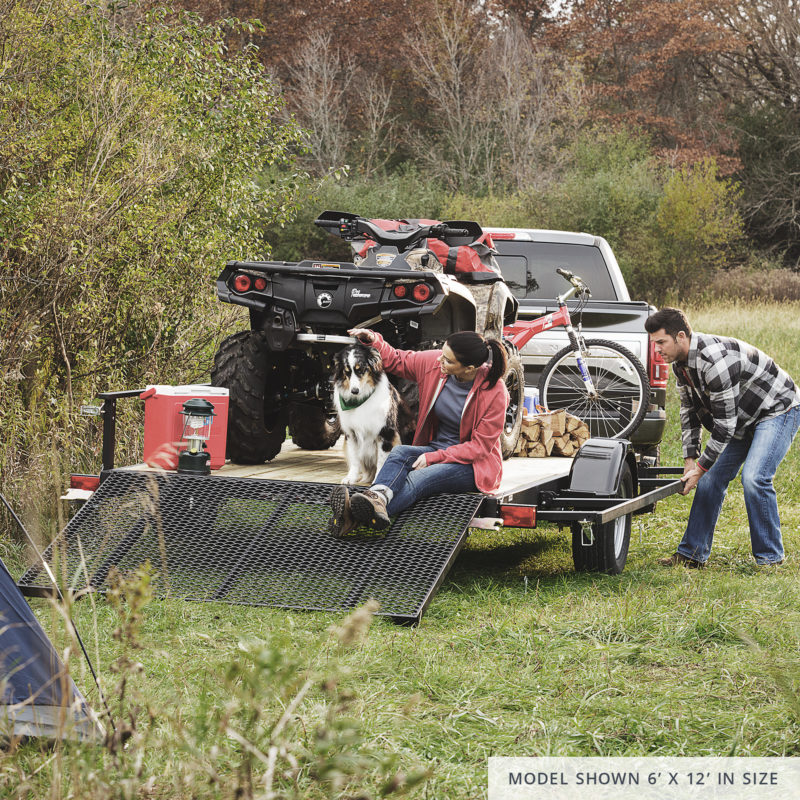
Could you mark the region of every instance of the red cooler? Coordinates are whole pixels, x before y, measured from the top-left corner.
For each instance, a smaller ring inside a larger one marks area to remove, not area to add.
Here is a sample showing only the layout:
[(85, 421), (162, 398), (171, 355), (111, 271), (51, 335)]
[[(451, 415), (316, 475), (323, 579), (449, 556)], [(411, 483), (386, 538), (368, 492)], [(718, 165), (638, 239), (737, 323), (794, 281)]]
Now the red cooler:
[(213, 405), (215, 414), (211, 427), (210, 438), (206, 443), (210, 458), (210, 469), (218, 469), (225, 464), (225, 456), (229, 395), (229, 389), (204, 385), (173, 386), (165, 385), (149, 385), (140, 396), (145, 402), (144, 443), (143, 459), (145, 463), (161, 466), (166, 469), (177, 469), (178, 450), (186, 448), (182, 438), (185, 417), (181, 414), (183, 403), (192, 398), (206, 399)]

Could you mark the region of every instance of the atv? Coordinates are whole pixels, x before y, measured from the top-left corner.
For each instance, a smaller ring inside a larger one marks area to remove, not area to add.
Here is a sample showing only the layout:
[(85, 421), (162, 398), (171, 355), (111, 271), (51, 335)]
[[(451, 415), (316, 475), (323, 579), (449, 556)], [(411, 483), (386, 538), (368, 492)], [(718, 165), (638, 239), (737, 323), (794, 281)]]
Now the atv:
[[(346, 331), (355, 327), (374, 328), (396, 349), (438, 349), (452, 332), (471, 329), (502, 341), (502, 328), (516, 320), (518, 303), (504, 282), (493, 258), (491, 241), (474, 221), (440, 222), (429, 220), (371, 220), (349, 213), (325, 211), (314, 223), (352, 244), (353, 262), (300, 261), (228, 262), (216, 281), (218, 299), (249, 308), (250, 328), (224, 339), (216, 355), (211, 375), (212, 384), (230, 389), (226, 456), (236, 463), (253, 464), (271, 460), (278, 454), (288, 431), (294, 443), (302, 449), (321, 450), (331, 447), (340, 435), (330, 380), (335, 352), (355, 341)], [(510, 363), (505, 379), (510, 397), (501, 443), (504, 459), (513, 454), (521, 428), (524, 397), (524, 373), (516, 347), (504, 339)], [(389, 376), (416, 416), (418, 403), (415, 384)], [(414, 429), (400, 433), (409, 442)]]

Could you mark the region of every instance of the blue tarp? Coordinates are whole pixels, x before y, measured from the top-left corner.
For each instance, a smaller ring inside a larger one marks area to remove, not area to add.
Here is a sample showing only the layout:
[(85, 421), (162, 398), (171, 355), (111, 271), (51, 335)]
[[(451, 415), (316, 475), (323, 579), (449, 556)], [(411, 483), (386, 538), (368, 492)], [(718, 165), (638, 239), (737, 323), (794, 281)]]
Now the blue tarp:
[(0, 559), (0, 736), (32, 736), (52, 738), (96, 738), (102, 735), (102, 730), (93, 713), (65, 669), (54, 648), (4, 564)]

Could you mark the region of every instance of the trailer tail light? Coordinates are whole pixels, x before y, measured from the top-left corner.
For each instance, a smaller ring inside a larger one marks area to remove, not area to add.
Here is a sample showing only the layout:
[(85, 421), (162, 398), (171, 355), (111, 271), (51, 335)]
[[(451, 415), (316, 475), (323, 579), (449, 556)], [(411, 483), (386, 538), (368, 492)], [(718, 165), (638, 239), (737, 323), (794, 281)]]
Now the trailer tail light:
[(649, 379), (650, 387), (655, 389), (666, 388), (668, 382), (669, 368), (667, 363), (657, 351), (654, 343), (650, 341), (649, 358)]
[(235, 276), (233, 283), (234, 289), (238, 292), (242, 293), (250, 290), (252, 283), (251, 277), (248, 274), (240, 273)]
[(258, 291), (264, 291), (267, 287), (267, 280), (262, 277), (255, 277), (253, 284), (254, 288)]
[(395, 297), (401, 299), (407, 297), (407, 286), (400, 284), (393, 287), (393, 293)]
[(414, 286), (412, 292), (413, 299), (418, 302), (424, 302), (430, 299), (433, 294), (432, 288), (427, 283), (419, 283)]
[(503, 521), (504, 526), (511, 527), (532, 528), (536, 527), (536, 507), (527, 505), (500, 505), (500, 515)]
[(100, 476), (77, 474), (70, 476), (70, 489), (80, 489), (90, 491), (95, 491), (98, 489), (100, 482)]

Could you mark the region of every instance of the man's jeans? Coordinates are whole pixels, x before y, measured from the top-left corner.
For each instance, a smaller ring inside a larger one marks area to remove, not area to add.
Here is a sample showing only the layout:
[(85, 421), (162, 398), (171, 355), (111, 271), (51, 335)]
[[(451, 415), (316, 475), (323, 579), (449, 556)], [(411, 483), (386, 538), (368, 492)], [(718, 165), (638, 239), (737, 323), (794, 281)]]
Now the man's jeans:
[(472, 465), (455, 463), (436, 463), (420, 469), (412, 470), (412, 465), (420, 454), (436, 451), (434, 447), (400, 445), (393, 449), (374, 481), (373, 488), (389, 489), (390, 500), (387, 505), (387, 512), (391, 515), (401, 512), (418, 500), (432, 495), (446, 492), (453, 493), (472, 492), (476, 491)]
[(778, 466), (787, 453), (800, 424), (800, 405), (782, 414), (758, 423), (751, 434), (740, 440), (731, 440), (708, 472), (701, 477), (697, 485), (686, 530), (678, 549), (678, 553), (700, 562), (705, 562), (710, 554), (715, 527), (729, 483), (734, 479), (743, 465), (741, 477), (750, 530), (752, 550), (757, 564), (768, 564), (780, 561), (784, 556), (777, 499), (773, 481)]

